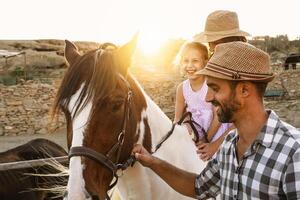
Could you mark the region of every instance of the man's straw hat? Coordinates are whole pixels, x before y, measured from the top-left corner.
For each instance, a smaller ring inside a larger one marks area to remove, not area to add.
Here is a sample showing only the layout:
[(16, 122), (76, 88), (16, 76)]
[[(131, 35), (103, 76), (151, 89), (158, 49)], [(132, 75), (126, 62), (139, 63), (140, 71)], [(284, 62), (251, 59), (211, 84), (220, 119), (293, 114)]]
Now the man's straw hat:
[(199, 75), (204, 75), (227, 80), (241, 81), (245, 80), (247, 81), (268, 82), (272, 80), (275, 75), (271, 71), (270, 62), (270, 58), (268, 54), (261, 50), (247, 43), (243, 42), (231, 42), (227, 43), (220, 44), (216, 46), (215, 52), (208, 62), (204, 69), (201, 70), (195, 73)]
[(205, 31), (194, 36), (194, 41), (201, 42), (212, 42), (226, 37), (237, 36), (250, 36), (250, 34), (241, 30), (240, 31), (238, 17), (236, 13), (231, 11), (221, 10), (217, 10), (208, 15), (205, 26)]

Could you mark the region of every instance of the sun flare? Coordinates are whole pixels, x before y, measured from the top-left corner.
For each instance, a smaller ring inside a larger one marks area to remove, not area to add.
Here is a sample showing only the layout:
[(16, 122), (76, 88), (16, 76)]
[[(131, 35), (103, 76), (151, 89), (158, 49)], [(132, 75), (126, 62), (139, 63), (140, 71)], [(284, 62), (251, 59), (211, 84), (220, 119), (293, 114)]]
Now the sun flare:
[(152, 55), (156, 53), (158, 53), (159, 50), (165, 40), (162, 33), (157, 30), (149, 29), (142, 29), (144, 30), (140, 31), (139, 37), (138, 48), (143, 54), (148, 55)]

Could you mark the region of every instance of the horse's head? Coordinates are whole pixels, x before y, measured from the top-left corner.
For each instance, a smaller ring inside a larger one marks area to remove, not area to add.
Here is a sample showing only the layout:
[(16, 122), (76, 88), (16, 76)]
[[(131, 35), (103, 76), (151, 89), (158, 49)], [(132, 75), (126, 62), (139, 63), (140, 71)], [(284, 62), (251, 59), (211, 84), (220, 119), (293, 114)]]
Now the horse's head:
[[(107, 192), (110, 188), (113, 179), (117, 178), (117, 169), (121, 167), (126, 167), (126, 162), (130, 156), (132, 148), (134, 143), (143, 137), (142, 142), (145, 142), (145, 133), (149, 131), (149, 127), (142, 115), (142, 111), (146, 108), (146, 102), (139, 88), (127, 71), (136, 42), (136, 36), (131, 42), (119, 48), (111, 44), (104, 44), (99, 49), (91, 51), (83, 55), (78, 52), (77, 47), (72, 43), (66, 40), (65, 57), (69, 64), (69, 67), (63, 80), (57, 95), (55, 106), (56, 111), (60, 109), (64, 112), (67, 120), (67, 134), (70, 160), (69, 169), (69, 178), (66, 195), (65, 199), (79, 200), (86, 199), (92, 199), (92, 196), (97, 196), (101, 199), (105, 198)], [(148, 148), (152, 145), (148, 141)]]

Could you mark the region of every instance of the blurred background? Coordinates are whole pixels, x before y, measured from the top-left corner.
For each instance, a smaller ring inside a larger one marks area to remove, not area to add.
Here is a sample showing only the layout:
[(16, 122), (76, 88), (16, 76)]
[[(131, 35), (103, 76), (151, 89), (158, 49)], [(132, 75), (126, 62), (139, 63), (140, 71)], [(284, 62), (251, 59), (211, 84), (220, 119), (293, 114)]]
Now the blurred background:
[(54, 97), (67, 66), (63, 57), (64, 39), (74, 41), (82, 53), (99, 47), (100, 43), (109, 42), (121, 45), (129, 41), (135, 33), (139, 32), (138, 43), (130, 70), (138, 80), (152, 99), (159, 105), (169, 118), (173, 119), (174, 111), (175, 89), (184, 78), (179, 72), (178, 66), (174, 66), (174, 60), (179, 49), (184, 42), (191, 40), (194, 35), (204, 30), (206, 16), (214, 10), (222, 9), (236, 11), (239, 17), (241, 29), (250, 33), (249, 42), (269, 53), (271, 57), (272, 67), (277, 74), (276, 79), (269, 85), (265, 98), (266, 107), (273, 109), (286, 121), (300, 129), (300, 73), (300, 63), (296, 62), (286, 65), (287, 57), (299, 56), (300, 50), (300, 27), (298, 22), (300, 18), (300, 2), (296, 0), (274, 1), (242, 0), (205, 0), (165, 1), (127, 0), (120, 1), (90, 0), (81, 1), (77, 0), (11, 0), (1, 2), (0, 57), (0, 134), (1, 148), (6, 149), (36, 137), (50, 137), (65, 146), (65, 123), (62, 115), (56, 123), (51, 123), (49, 117)]

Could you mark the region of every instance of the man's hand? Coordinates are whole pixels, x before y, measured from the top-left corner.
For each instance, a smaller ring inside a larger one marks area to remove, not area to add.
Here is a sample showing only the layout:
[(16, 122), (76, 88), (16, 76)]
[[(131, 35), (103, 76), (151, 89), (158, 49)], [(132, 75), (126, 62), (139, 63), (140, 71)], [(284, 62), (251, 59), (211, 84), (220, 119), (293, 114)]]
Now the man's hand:
[(156, 157), (151, 155), (141, 144), (135, 144), (132, 151), (136, 158), (143, 166), (148, 167), (151, 169), (159, 176), (170, 186), (175, 190), (180, 193), (187, 196), (194, 198), (196, 198), (195, 189), (195, 182), (197, 175), (193, 173), (188, 172), (178, 168), (167, 162)]
[(133, 153), (135, 157), (143, 166), (147, 167), (150, 167), (154, 162), (156, 158), (149, 153), (141, 144), (135, 144), (133, 149), (132, 151), (132, 155)]

